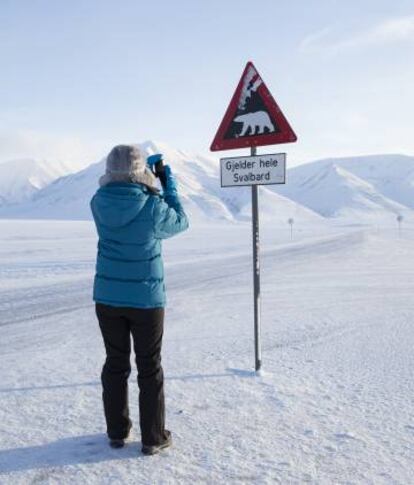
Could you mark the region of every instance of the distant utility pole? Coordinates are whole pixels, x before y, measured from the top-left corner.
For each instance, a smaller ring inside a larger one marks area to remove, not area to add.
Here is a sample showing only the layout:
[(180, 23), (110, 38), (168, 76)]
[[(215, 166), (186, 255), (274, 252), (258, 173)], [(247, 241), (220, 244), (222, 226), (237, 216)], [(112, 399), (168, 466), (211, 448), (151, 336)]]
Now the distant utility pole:
[(396, 219), (398, 224), (398, 229), (399, 237), (401, 237), (401, 227), (403, 219), (404, 219), (402, 215), (400, 214), (399, 214)]
[(288, 221), (287, 221), (290, 226), (290, 239), (293, 240), (293, 228), (294, 220), (293, 218), (289, 218)]

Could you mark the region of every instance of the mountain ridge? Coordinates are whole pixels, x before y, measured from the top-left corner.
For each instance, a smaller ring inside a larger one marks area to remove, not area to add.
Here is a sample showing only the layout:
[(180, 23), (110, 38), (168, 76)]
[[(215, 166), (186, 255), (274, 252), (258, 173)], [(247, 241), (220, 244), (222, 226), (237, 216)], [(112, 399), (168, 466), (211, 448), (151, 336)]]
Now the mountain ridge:
[[(193, 220), (204, 220), (241, 221), (250, 219), (250, 207), (251, 195), (248, 187), (222, 189), (220, 185), (218, 164), (214, 159), (172, 148), (165, 144), (151, 141), (138, 144), (145, 156), (155, 152), (162, 152), (166, 161), (170, 163), (179, 183), (179, 191), (184, 207)], [(57, 179), (32, 196), (30, 200), (11, 206), (6, 210), (0, 211), (0, 217), (55, 219), (90, 219), (89, 200), (98, 187), (98, 180), (105, 170), (105, 161), (101, 160), (78, 172)], [(261, 217), (285, 221), (290, 217), (309, 222), (323, 223), (323, 219), (319, 215), (272, 191), (266, 187), (261, 187)]]
[[(284, 223), (290, 218), (308, 223), (323, 223), (324, 219), (347, 220), (366, 222), (373, 217), (394, 217), (399, 214), (411, 214), (414, 206), (414, 157), (402, 155), (374, 155), (365, 157), (330, 158), (318, 160), (289, 169), (286, 186), (261, 186), (260, 191), (260, 217)], [(173, 148), (164, 143), (148, 140), (137, 144), (145, 155), (161, 152), (178, 179), (180, 196), (187, 211), (194, 220), (248, 221), (251, 216), (251, 192), (249, 187), (222, 188), (219, 179), (219, 164), (215, 159)], [(89, 201), (98, 186), (98, 180), (105, 170), (105, 158), (77, 172), (61, 176), (47, 182), (40, 188), (15, 203), (0, 207), (0, 218), (81, 219), (90, 219)]]
[(71, 168), (66, 164), (62, 162), (51, 163), (45, 160), (40, 160), (29, 158), (20, 158), (7, 161), (0, 164), (0, 206), (20, 203), (31, 198), (34, 194), (42, 189), (58, 178), (70, 172)]
[[(288, 171), (288, 180), (286, 186), (278, 186), (275, 191), (317, 212), (325, 217), (340, 218), (368, 219), (373, 216), (377, 217), (381, 213), (386, 214), (390, 217), (402, 213), (410, 213), (414, 206), (414, 158), (406, 155), (388, 155), (380, 155), (360, 156), (343, 158), (339, 157), (323, 159), (294, 167)], [(325, 178), (330, 177), (329, 184)]]

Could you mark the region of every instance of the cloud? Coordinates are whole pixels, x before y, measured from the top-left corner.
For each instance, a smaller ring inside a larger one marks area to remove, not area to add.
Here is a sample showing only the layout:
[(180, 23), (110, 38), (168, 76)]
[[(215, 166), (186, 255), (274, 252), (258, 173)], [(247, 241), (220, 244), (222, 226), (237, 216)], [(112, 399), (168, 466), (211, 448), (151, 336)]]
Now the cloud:
[(20, 130), (12, 131), (0, 130), (0, 163), (8, 160), (20, 158), (31, 158), (61, 161), (69, 164), (73, 167), (77, 169), (83, 168), (93, 162), (98, 160), (104, 156), (109, 147), (107, 143), (99, 141), (86, 141), (78, 136), (70, 135), (56, 135), (34, 130)]
[(303, 52), (320, 51), (327, 51), (331, 53), (336, 53), (343, 50), (361, 47), (379, 46), (389, 44), (401, 42), (414, 42), (414, 15), (399, 17), (385, 20), (368, 28), (364, 31), (355, 32), (350, 36), (345, 36), (341, 38), (335, 38), (334, 32), (333, 28), (325, 28), (319, 31), (312, 33), (303, 39), (299, 46), (299, 50)]
[(325, 41), (329, 38), (329, 34), (331, 34), (333, 30), (331, 27), (327, 27), (319, 31), (314, 32), (305, 37), (301, 42), (299, 46), (299, 51), (307, 51), (312, 50), (321, 46), (325, 44)]

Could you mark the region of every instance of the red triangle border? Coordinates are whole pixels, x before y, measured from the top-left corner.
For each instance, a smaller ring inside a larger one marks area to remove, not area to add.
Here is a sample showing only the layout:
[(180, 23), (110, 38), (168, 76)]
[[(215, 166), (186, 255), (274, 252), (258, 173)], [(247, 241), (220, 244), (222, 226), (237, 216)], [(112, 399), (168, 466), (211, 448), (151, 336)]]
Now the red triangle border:
[[(295, 133), (267, 87), (253, 63), (249, 61), (246, 66), (237, 87), (215, 136), (210, 148), (211, 151), (216, 151), (269, 145), (273, 144), (290, 143), (298, 141)], [(275, 133), (262, 134), (230, 139), (225, 139), (224, 136), (233, 120), (235, 115), (243, 86), (243, 81), (247, 73), (252, 67), (263, 82), (259, 88), (261, 96), (270, 116), (277, 124), (280, 130), (279, 132)]]

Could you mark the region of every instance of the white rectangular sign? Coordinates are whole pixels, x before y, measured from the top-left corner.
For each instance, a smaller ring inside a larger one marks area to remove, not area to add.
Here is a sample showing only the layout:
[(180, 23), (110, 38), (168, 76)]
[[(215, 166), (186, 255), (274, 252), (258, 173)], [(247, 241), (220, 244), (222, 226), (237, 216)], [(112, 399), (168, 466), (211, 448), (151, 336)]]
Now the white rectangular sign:
[(285, 184), (286, 160), (286, 153), (280, 153), (278, 154), (270, 154), (240, 157), (228, 157), (220, 159), (221, 169), (221, 187), (261, 185), (280, 184)]

